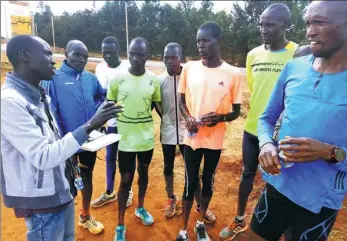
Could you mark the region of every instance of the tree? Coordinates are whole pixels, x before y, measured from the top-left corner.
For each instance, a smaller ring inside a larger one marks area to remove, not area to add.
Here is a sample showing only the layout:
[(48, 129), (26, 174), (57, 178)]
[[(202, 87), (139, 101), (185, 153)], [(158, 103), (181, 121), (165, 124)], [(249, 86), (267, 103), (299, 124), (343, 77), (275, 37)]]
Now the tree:
[(158, 38), (161, 32), (161, 30), (159, 27), (158, 18), (160, 14), (161, 7), (159, 2), (157, 1), (145, 1), (142, 6), (140, 12), (140, 17), (139, 17), (137, 22), (137, 26), (135, 30), (138, 36), (144, 37), (149, 42), (150, 48), (150, 52), (152, 55), (157, 54), (161, 52), (163, 47), (162, 44), (159, 43)]
[(212, 1), (208, 0), (204, 0), (202, 1), (201, 2), (201, 7), (198, 12), (201, 17), (205, 20), (212, 20), (213, 18), (213, 14), (212, 10), (214, 5)]
[(38, 4), (39, 9), (40, 7), (40, 12), (35, 14), (35, 18), (34, 16), (36, 26), (38, 30), (39, 36), (46, 40), (48, 43), (52, 44), (53, 42), (52, 31), (51, 18), (53, 15), (53, 14), (50, 7), (49, 6), (44, 4), (41, 0)]
[[(41, 11), (35, 14), (35, 22), (37, 26), (39, 36), (52, 45), (51, 17), (54, 17), (56, 45), (60, 47), (65, 47), (67, 42), (73, 39), (78, 39), (84, 42), (91, 51), (100, 51), (102, 40), (107, 36), (116, 36), (121, 46), (121, 54), (126, 56), (126, 48), (125, 8), (127, 5), (129, 40), (139, 35), (149, 40), (151, 57), (158, 58), (162, 56), (165, 45), (170, 42), (176, 42), (182, 45), (184, 58), (199, 59), (196, 43), (196, 34), (200, 25), (207, 21), (216, 21), (222, 27), (222, 38), (220, 44), (221, 55), (224, 60), (235, 65), (244, 66), (248, 51), (261, 44), (259, 30), (257, 26), (261, 13), (273, 2), (269, 0), (263, 1), (245, 1), (241, 4), (233, 3), (233, 10), (229, 13), (223, 11), (213, 12), (213, 1), (203, 0), (198, 8), (194, 7), (193, 0), (182, 0), (175, 8), (168, 4), (162, 4), (157, 0), (146, 0), (139, 8), (134, 1), (119, 0), (115, 1), (106, 1), (105, 5), (99, 10), (89, 10), (79, 11), (72, 14), (65, 12), (59, 16), (54, 16), (49, 6), (40, 1), (38, 5)], [(305, 42), (305, 24), (302, 18), (305, 9), (309, 3), (308, 1), (291, 0), (282, 2), (288, 5), (292, 13), (293, 26), (287, 33), (288, 39), (300, 44)]]

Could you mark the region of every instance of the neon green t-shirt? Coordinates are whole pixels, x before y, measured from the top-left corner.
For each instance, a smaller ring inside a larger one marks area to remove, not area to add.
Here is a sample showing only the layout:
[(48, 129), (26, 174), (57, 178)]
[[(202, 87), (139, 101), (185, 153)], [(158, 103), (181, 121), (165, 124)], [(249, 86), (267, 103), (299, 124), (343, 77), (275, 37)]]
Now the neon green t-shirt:
[(110, 80), (110, 84), (108, 88), (107, 95), (107, 100), (113, 100), (118, 102), (122, 101), (125, 108), (124, 112), (117, 118), (118, 124), (118, 133), (123, 136), (119, 143), (119, 150), (129, 152), (141, 152), (150, 150), (154, 148), (154, 135), (155, 137), (151, 105), (152, 101), (157, 102), (161, 101), (160, 86), (160, 81), (155, 75), (147, 71), (143, 76), (134, 76), (128, 72), (117, 76)]
[(250, 110), (247, 117), (245, 125), (245, 131), (257, 136), (257, 127), (259, 118), (264, 111), (280, 73), (287, 62), (293, 58), (294, 53), (298, 46), (295, 42), (289, 42), (283, 50), (275, 51), (270, 51), (266, 50), (264, 45), (255, 48), (248, 53), (246, 63), (246, 74), (249, 87), (251, 92), (250, 103)]

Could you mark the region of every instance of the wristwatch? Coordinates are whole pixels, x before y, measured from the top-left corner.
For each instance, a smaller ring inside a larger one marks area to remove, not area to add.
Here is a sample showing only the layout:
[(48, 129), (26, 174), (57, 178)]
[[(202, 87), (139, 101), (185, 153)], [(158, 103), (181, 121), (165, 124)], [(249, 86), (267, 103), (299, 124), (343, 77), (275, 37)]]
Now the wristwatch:
[(345, 160), (346, 158), (346, 153), (342, 148), (336, 147), (335, 147), (332, 152), (331, 155), (331, 159), (329, 160), (328, 161), (332, 163), (337, 163)]
[(223, 121), (226, 122), (227, 120), (227, 114), (225, 114), (223, 118)]

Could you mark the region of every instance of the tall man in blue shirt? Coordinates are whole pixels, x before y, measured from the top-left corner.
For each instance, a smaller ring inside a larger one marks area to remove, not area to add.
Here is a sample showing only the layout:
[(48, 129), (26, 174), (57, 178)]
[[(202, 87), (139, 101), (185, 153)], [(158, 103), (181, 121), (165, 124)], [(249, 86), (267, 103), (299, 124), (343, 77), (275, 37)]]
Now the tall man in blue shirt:
[[(292, 235), (292, 240), (299, 241), (318, 240), (322, 241), (327, 240), (345, 196), (347, 187), (347, 180), (346, 176), (347, 168), (346, 152), (347, 146), (347, 1), (313, 1), (306, 12), (305, 19), (307, 26), (307, 35), (313, 55), (295, 59), (286, 65), (281, 74), (265, 111), (259, 120), (258, 133), (260, 149), (259, 161), (263, 172), (263, 178), (267, 184), (254, 211), (252, 219), (250, 240), (278, 240), (283, 233), (289, 226), (293, 226)], [(283, 119), (278, 137), (280, 142), (276, 143), (271, 139), (275, 124), (282, 111), (284, 111)]]
[[(59, 127), (63, 134), (73, 131), (92, 117), (96, 111), (98, 106), (104, 99), (106, 94), (95, 75), (85, 70), (84, 69), (87, 63), (88, 57), (88, 49), (81, 41), (73, 40), (67, 44), (65, 55), (66, 59), (59, 70), (57, 70), (53, 80), (49, 86), (49, 94), (51, 98), (51, 106), (56, 116)], [(81, 214), (79, 218), (78, 226), (88, 229), (91, 233), (96, 234), (101, 233), (104, 227), (100, 222), (95, 221), (89, 212), (93, 188), (92, 181), (92, 174), (96, 159), (96, 152), (80, 151), (73, 157), (79, 160), (79, 165), (84, 186), (82, 190), (82, 205)]]

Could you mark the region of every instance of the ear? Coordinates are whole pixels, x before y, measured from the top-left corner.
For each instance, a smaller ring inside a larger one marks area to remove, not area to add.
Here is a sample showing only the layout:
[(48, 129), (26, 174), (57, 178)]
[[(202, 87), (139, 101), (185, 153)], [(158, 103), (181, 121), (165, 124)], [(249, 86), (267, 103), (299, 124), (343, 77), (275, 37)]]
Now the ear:
[(68, 53), (66, 49), (64, 52), (64, 54), (67, 60), (68, 56)]
[(294, 25), (289, 25), (291, 26), (286, 26), (286, 27), (285, 31), (289, 32), (294, 29)]
[(284, 28), (285, 26), (285, 31), (289, 31), (288, 32), (292, 30), (294, 28), (294, 24), (292, 24), (292, 20), (287, 20), (289, 21), (285, 21), (285, 25)]
[(29, 53), (25, 50), (20, 50), (18, 53), (19, 62), (20, 61), (22, 61), (26, 63), (30, 63), (31, 61), (31, 59)]

